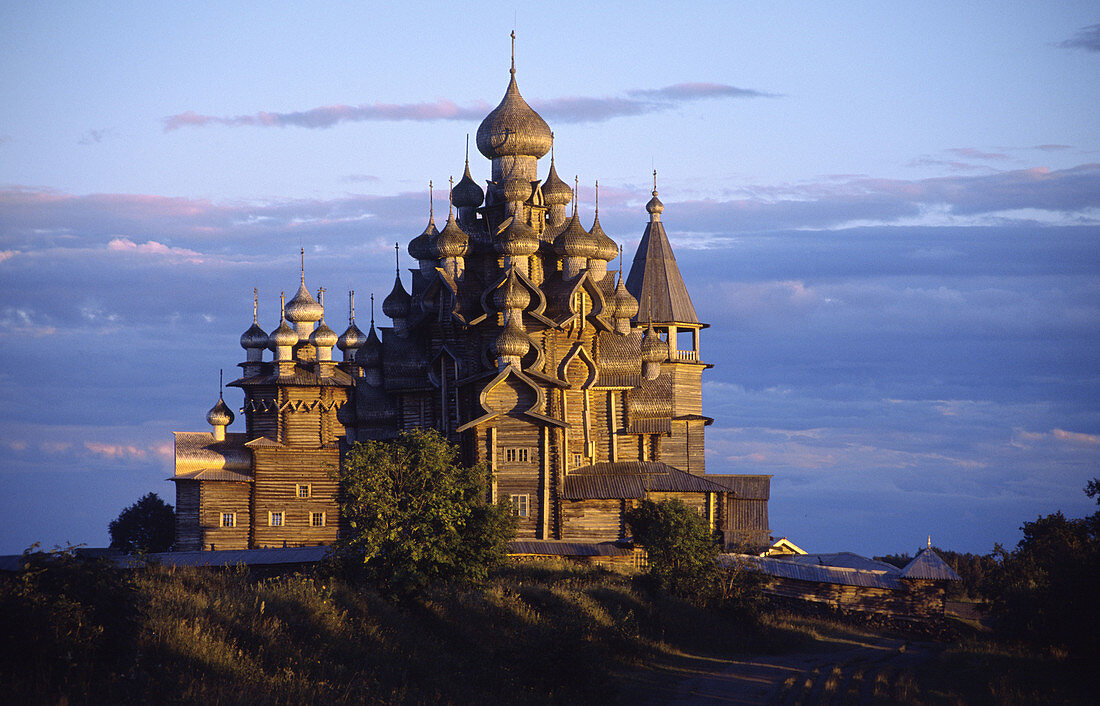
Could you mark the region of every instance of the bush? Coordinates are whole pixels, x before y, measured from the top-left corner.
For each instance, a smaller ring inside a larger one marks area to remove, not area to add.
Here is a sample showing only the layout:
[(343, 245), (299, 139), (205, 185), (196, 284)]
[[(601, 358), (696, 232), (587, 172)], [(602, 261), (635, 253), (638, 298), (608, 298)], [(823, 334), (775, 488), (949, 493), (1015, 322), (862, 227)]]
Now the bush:
[[(990, 573), (983, 587), (992, 604), (992, 608), (1000, 629), (1009, 635), (1048, 645), (1067, 647), (1081, 655), (1100, 654), (1100, 606), (1095, 597), (1100, 582), (1100, 512), (1083, 519), (1067, 519), (1060, 511), (1021, 526), (1024, 536), (1013, 551), (1006, 551), (998, 545), (993, 553), (999, 562)], [(1085, 491), (1096, 495), (1096, 480)]]
[(514, 536), (514, 523), (510, 505), (487, 503), (487, 469), (482, 465), (467, 468), (457, 462), (457, 450), (433, 429), (402, 432), (394, 441), (357, 443), (349, 451), (340, 470), (343, 491), (342, 514), (351, 529), (334, 546), (334, 562), (345, 571), (366, 576), (390, 596), (419, 593), (438, 581), (484, 580), (490, 568), (504, 562), (508, 543)]
[(648, 574), (659, 588), (683, 597), (711, 595), (714, 587), (718, 546), (704, 519), (696, 512), (677, 498), (658, 502), (643, 500), (638, 506), (627, 511), (625, 519), (633, 534), (634, 540), (646, 549), (648, 560)]
[(148, 493), (132, 505), (123, 510), (117, 518), (109, 523), (109, 532), (111, 539), (111, 548), (120, 549), (128, 553), (144, 553), (169, 551), (174, 541), (174, 528), (175, 518), (172, 506), (161, 500), (156, 493)]

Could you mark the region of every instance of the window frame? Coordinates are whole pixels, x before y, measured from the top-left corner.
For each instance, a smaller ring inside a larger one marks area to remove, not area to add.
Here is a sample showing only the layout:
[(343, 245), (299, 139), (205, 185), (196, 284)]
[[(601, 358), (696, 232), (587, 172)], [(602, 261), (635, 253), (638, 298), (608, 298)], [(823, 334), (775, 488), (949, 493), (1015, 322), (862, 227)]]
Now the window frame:
[[(320, 529), (327, 526), (327, 521), (326, 512), (322, 511), (311, 511), (308, 516), (309, 526), (312, 529)], [(320, 524), (316, 523), (314, 519), (320, 517)]]
[(531, 518), (530, 494), (510, 494), (509, 500), (512, 506), (512, 515), (518, 518)]
[[(312, 498), (312, 484), (295, 484), (295, 499), (308, 499)], [(303, 496), (302, 492), (304, 488), (305, 493)]]
[[(219, 527), (223, 529), (229, 529), (236, 528), (236, 512), (231, 512), (223, 511), (219, 513), (220, 517), (220, 522)], [(229, 519), (229, 524), (225, 523), (227, 518)]]
[[(285, 511), (268, 511), (268, 527), (285, 527), (287, 524), (287, 516)], [(278, 518), (278, 522), (276, 522), (276, 515)]]

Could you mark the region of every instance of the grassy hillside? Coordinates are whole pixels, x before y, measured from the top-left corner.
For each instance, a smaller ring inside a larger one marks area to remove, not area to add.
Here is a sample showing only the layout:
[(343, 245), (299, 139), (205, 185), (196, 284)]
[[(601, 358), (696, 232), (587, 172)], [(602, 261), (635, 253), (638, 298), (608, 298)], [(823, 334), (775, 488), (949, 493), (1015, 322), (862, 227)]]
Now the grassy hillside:
[[(0, 578), (0, 679), (10, 703), (208, 703), (331, 704), (382, 703), (627, 703), (662, 698), (654, 684), (666, 685), (698, 670), (721, 669), (728, 655), (822, 651), (852, 627), (842, 623), (763, 611), (760, 618), (720, 607), (701, 608), (639, 589), (634, 578), (597, 569), (551, 564), (508, 566), (480, 588), (445, 588), (396, 605), (371, 590), (321, 576), (256, 577), (245, 571), (147, 569), (121, 572), (102, 565), (55, 557), (48, 567), (34, 561), (28, 571)], [(904, 683), (909, 703), (981, 703), (995, 681), (1002, 695), (1020, 695), (1020, 703), (1040, 691), (1015, 683), (1035, 676), (1027, 667), (1042, 666), (1041, 686), (1065, 677), (1068, 661), (1047, 655), (1042, 664), (1021, 655), (995, 656), (958, 647), (931, 650), (928, 662), (864, 677)], [(787, 694), (803, 704), (802, 692), (788, 684)]]

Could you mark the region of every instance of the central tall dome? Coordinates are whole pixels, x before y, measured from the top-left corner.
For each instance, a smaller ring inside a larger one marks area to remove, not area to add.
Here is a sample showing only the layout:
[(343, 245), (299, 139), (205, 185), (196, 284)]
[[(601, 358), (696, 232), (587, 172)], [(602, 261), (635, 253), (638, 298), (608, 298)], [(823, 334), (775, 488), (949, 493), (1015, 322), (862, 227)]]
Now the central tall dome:
[[(477, 184), (467, 151), (461, 179), (450, 188), (446, 221), (438, 228), (430, 185), (424, 231), (409, 234), (407, 251), (416, 264), (403, 273), (399, 259), (393, 286), (381, 305), (390, 326), (371, 325), (367, 336), (355, 326), (352, 309), (348, 329), (340, 338), (325, 324), (323, 289), (315, 300), (305, 286), (304, 261), (297, 294), (280, 310), (280, 324), (265, 341), (255, 317), (241, 341), (247, 353), (242, 377), (230, 384), (244, 390), (246, 434), (225, 433), (233, 415), (210, 413), (219, 439), (207, 443), (194, 434), (177, 438), (177, 494), (195, 524), (184, 533), (203, 547), (215, 536), (223, 547), (254, 546), (271, 538), (288, 544), (327, 541), (336, 530), (327, 518), (337, 515), (336, 490), (325, 470), (354, 443), (391, 438), (403, 430), (431, 426), (459, 445), (466, 463), (484, 463), (491, 473), (491, 500), (512, 503), (525, 553), (566, 554), (580, 542), (601, 546), (626, 538), (623, 513), (641, 498), (677, 497), (693, 507), (732, 544), (767, 544), (767, 476), (720, 476), (705, 473), (705, 427), (713, 421), (702, 415), (700, 335), (701, 328), (672, 252), (654, 182), (647, 223), (629, 278), (614, 266), (620, 248), (599, 222), (597, 185), (588, 218), (578, 203), (578, 187), (560, 179), (554, 154), (542, 178), (538, 162), (554, 148), (551, 128), (523, 99), (516, 83), (514, 56), (504, 97), (477, 128), (476, 147), (491, 163), (485, 191)], [(251, 527), (222, 524), (216, 531), (203, 529), (218, 511), (201, 498), (232, 497)], [(211, 492), (232, 482), (235, 495)], [(331, 360), (334, 345), (344, 360)]]

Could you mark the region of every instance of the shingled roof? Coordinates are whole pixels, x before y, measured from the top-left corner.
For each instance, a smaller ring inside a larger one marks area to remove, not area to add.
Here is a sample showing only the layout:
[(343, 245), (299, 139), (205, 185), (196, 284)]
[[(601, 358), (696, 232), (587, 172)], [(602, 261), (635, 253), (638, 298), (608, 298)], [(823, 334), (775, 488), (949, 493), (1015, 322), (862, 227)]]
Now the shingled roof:
[(631, 499), (644, 498), (649, 491), (666, 492), (724, 492), (725, 488), (701, 477), (690, 474), (660, 462), (648, 461), (631, 461), (627, 462), (602, 462), (574, 470), (565, 476), (561, 496), (567, 500), (605, 499)]
[(635, 319), (639, 322), (684, 323), (699, 324), (698, 319), (678, 266), (663, 225), (660, 221), (650, 221), (647, 225), (634, 257), (625, 287), (639, 301), (639, 311)]

